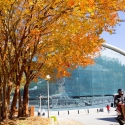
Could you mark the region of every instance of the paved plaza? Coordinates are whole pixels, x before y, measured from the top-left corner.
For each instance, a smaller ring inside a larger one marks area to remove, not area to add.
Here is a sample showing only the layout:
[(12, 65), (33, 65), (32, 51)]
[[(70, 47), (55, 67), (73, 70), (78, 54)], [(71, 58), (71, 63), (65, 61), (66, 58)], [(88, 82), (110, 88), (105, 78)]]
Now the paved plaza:
[(60, 116), (57, 116), (58, 122), (59, 125), (75, 125), (74, 122), (75, 121), (80, 122), (75, 124), (78, 125), (119, 125), (115, 119), (116, 115), (116, 113), (117, 112), (113, 111), (108, 114), (107, 112), (103, 112), (91, 114), (77, 115)]
[[(98, 112), (98, 113), (96, 112), (84, 114), (75, 114), (71, 115), (73, 114), (67, 115), (56, 115), (57, 119), (57, 125), (119, 125), (117, 121), (115, 119), (116, 115), (117, 117), (115, 110), (115, 108), (111, 108), (111, 110), (109, 114), (105, 108), (104, 112)], [(46, 116), (44, 117), (47, 117), (47, 113), (46, 111)]]

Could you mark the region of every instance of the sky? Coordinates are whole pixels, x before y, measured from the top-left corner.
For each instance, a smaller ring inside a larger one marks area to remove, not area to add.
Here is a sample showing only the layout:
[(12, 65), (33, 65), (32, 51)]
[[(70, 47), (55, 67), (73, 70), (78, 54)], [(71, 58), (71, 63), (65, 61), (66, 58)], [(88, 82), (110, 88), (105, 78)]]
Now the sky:
[[(106, 43), (121, 49), (125, 51), (125, 21), (123, 22), (122, 23), (121, 21), (120, 26), (116, 26), (115, 28), (116, 30), (116, 34), (114, 34), (110, 35), (109, 33), (105, 32), (100, 36), (105, 39)], [(120, 11), (119, 15), (122, 20), (125, 20), (125, 13), (121, 12)]]

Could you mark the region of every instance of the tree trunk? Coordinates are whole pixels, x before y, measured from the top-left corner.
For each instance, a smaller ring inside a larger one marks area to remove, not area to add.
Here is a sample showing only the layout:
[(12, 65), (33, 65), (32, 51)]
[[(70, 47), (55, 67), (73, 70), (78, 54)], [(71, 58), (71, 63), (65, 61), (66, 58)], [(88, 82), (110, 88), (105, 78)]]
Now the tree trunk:
[(7, 117), (11, 116), (10, 115), (10, 95), (12, 86), (9, 82), (10, 85), (8, 85), (8, 89), (6, 98), (7, 102)]
[[(2, 104), (0, 102), (0, 123), (2, 120)], [(1, 95), (0, 94), (0, 96), (1, 96)]]
[(21, 94), (19, 90), (19, 97), (18, 106), (19, 104), (18, 111), (18, 117), (22, 117), (23, 116), (23, 112), (21, 111), (23, 111), (22, 107), (23, 109), (22, 105)]
[(1, 81), (2, 83), (1, 78), (1, 73), (0, 75), (0, 123), (2, 120), (2, 90)]
[(4, 81), (3, 90), (3, 94), (2, 107), (2, 119), (6, 119), (7, 113), (7, 106), (6, 93), (6, 83)]
[(24, 88), (23, 97), (23, 117), (27, 117), (29, 115), (28, 110), (28, 90), (29, 84), (25, 84)]
[(14, 115), (15, 111), (15, 110), (17, 107), (16, 106), (19, 93), (19, 86), (16, 86), (15, 91), (12, 102), (11, 106), (11, 110), (12, 116)]
[[(10, 92), (11, 94), (12, 85), (8, 85), (7, 97), (7, 101), (8, 107), (10, 104)], [(10, 84), (10, 83), (9, 82), (9, 84)]]

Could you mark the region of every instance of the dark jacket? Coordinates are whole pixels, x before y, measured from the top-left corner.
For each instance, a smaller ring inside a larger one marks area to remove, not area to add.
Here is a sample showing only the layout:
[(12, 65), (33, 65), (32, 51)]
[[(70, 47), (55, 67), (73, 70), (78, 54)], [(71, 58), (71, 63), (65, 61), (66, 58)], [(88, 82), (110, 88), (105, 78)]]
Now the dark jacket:
[(114, 100), (114, 107), (118, 107), (119, 106), (119, 102), (123, 103), (121, 104), (125, 103), (125, 95), (121, 96), (119, 95), (115, 95)]

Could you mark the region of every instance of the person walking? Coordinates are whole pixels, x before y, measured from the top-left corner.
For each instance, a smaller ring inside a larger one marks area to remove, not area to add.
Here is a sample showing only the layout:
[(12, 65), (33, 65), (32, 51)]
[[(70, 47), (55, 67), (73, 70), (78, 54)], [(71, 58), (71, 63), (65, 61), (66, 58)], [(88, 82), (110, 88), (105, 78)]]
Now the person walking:
[(43, 107), (42, 112), (42, 116), (45, 116), (45, 109)]
[(116, 96), (115, 94), (114, 101), (114, 106), (117, 107), (117, 108), (122, 114), (124, 118), (123, 119), (125, 122), (125, 97), (124, 90), (123, 89), (119, 89), (117, 90), (118, 94)]
[(41, 109), (39, 107), (38, 112), (38, 116), (42, 115), (41, 114)]
[(108, 105), (105, 107), (107, 108), (107, 112), (110, 113), (110, 106)]

